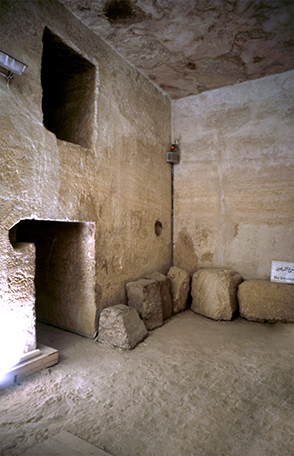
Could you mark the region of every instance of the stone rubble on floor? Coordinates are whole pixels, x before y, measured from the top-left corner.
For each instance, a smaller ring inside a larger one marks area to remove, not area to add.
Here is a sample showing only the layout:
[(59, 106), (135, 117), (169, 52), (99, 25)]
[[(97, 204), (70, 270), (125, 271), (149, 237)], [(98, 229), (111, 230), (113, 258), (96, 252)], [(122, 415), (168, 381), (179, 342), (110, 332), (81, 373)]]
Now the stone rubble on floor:
[(171, 288), (173, 307), (173, 314), (175, 314), (183, 311), (186, 309), (188, 296), (190, 289), (190, 275), (184, 270), (177, 267), (171, 267), (169, 271), (167, 276), (171, 281)]
[(191, 310), (197, 313), (215, 320), (231, 320), (234, 314), (237, 310), (237, 287), (243, 280), (241, 276), (233, 270), (221, 269), (201, 269), (193, 274), (191, 295), (192, 293), (192, 301)]
[(238, 289), (238, 298), (240, 315), (245, 318), (252, 321), (258, 321), (262, 322), (267, 321), (283, 321), (294, 322), (294, 284), (282, 284), (261, 280), (250, 280), (242, 283)]
[(163, 315), (160, 283), (156, 280), (146, 279), (141, 279), (137, 281), (127, 283), (126, 286), (128, 301), (128, 305), (136, 309), (145, 324), (147, 330), (151, 330), (163, 325)]
[(230, 269), (200, 269), (194, 273), (191, 280), (189, 273), (177, 267), (171, 267), (167, 275), (156, 272), (148, 275), (144, 278), (126, 284), (128, 305), (120, 304), (104, 309), (100, 315), (98, 341), (130, 350), (147, 337), (148, 332), (163, 325), (163, 321), (175, 314), (184, 311), (187, 307), (189, 292), (191, 292), (192, 299), (191, 310), (196, 313), (215, 320), (231, 320), (238, 310), (241, 316), (249, 320), (258, 321), (277, 321), (294, 322), (294, 285), (272, 283), (265, 280), (252, 280), (244, 281), (240, 274)]
[(149, 331), (159, 327), (163, 325), (163, 321), (169, 318), (173, 314), (177, 313), (186, 309), (188, 296), (190, 288), (190, 277), (188, 273), (178, 268), (171, 268), (168, 276), (157, 272), (148, 275), (144, 278), (126, 284), (126, 288), (128, 301), (128, 306), (121, 304), (110, 307), (103, 310), (100, 315), (98, 335), (97, 341), (126, 349), (132, 349), (146, 337)]
[(103, 310), (100, 315), (98, 341), (122, 348), (127, 349), (132, 349), (149, 335), (148, 334), (147, 330), (136, 309), (127, 306), (123, 304), (119, 304)]
[(158, 281), (160, 285), (160, 289), (162, 302), (163, 320), (165, 320), (171, 317), (173, 308), (171, 292), (171, 282), (169, 278), (163, 274), (159, 273), (160, 272), (156, 272), (146, 276), (146, 279), (149, 279)]

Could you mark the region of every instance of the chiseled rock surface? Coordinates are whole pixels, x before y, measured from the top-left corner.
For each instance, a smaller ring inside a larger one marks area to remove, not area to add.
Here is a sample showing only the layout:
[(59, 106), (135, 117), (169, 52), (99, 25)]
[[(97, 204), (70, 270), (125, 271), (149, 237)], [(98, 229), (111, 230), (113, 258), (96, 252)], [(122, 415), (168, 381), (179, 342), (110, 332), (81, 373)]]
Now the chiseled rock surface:
[(238, 289), (238, 298), (240, 314), (248, 320), (259, 321), (274, 321), (278, 320), (285, 321), (294, 322), (294, 285), (290, 284), (282, 284), (261, 280), (250, 280), (242, 283)]
[[(34, 271), (40, 285), (37, 289), (38, 310), (48, 318), (47, 322), (94, 338), (97, 329), (96, 318), (104, 308), (125, 301), (125, 284), (135, 274), (141, 278), (147, 271), (168, 270), (170, 263), (170, 202), (171, 174), (163, 153), (170, 143), (171, 113), (171, 101), (94, 33), (70, 14), (57, 0), (38, 2), (31, 0), (21, 1), (1, 1), (0, 41), (5, 52), (28, 65), (23, 75), (16, 75), (8, 90), (5, 79), (0, 75), (1, 120), (0, 124), (0, 305), (11, 322), (13, 329), (11, 333), (25, 335), (18, 347), (27, 352), (36, 346), (35, 327), (35, 296)], [(33, 247), (24, 251), (14, 249), (8, 236), (8, 230), (26, 219), (29, 225), (22, 232), (23, 242), (40, 243), (34, 256)], [(60, 81), (65, 85), (63, 95), (50, 89), (52, 71), (57, 71), (61, 71)], [(44, 120), (52, 109), (64, 117), (64, 121), (45, 126)], [(156, 237), (153, 226), (159, 214), (164, 231)], [(57, 62), (62, 41), (68, 49), (62, 51), (62, 69)], [(36, 229), (32, 233), (31, 226), (44, 225), (44, 236)], [(85, 236), (84, 229), (93, 228), (93, 235)], [(74, 226), (67, 236), (63, 227)], [(56, 237), (52, 235), (52, 225), (57, 226)], [(54, 305), (56, 311), (48, 310), (47, 303)], [(44, 94), (49, 104), (41, 103)], [(97, 236), (96, 226), (103, 227)], [(55, 60), (54, 69), (50, 63), (51, 58)], [(123, 144), (122, 137), (126, 139), (127, 145)], [(54, 264), (54, 275), (50, 264)]]
[(173, 313), (175, 314), (185, 310), (186, 309), (188, 296), (190, 289), (190, 275), (185, 271), (177, 267), (171, 267), (169, 271), (167, 276), (171, 281), (171, 287), (173, 306)]
[(180, 98), (198, 94), (198, 93), (249, 79), (254, 79), (278, 72), (286, 71), (293, 67), (291, 26), (292, 2), (277, 0), (262, 2), (258, 0), (231, 1), (227, 0), (192, 1), (182, 0), (107, 1), (97, 0), (59, 0), (86, 25), (107, 42), (122, 56), (173, 98)]
[[(174, 168), (174, 182), (176, 195), (174, 207), (174, 238), (176, 242), (174, 250), (174, 264), (192, 273), (186, 266), (193, 265), (193, 251), (198, 259), (198, 269), (218, 267), (229, 265), (247, 279), (251, 278), (267, 280), (270, 272), (269, 268), (272, 259), (284, 259), (290, 261), (289, 248), (293, 241), (293, 219), (288, 215), (293, 213), (293, 204), (289, 196), (289, 188), (292, 188), (294, 171), (293, 136), (293, 100), (294, 94), (293, 71), (274, 76), (251, 81), (204, 93), (196, 97), (186, 97), (173, 102), (173, 135), (178, 138), (181, 134), (181, 163)], [(186, 251), (186, 243), (190, 248), (191, 253), (185, 262), (181, 252)], [(256, 261), (257, 254), (263, 261)], [(265, 149), (267, 158), (263, 159)], [(274, 238), (277, 242), (272, 244)]]
[(231, 320), (233, 314), (237, 309), (237, 287), (243, 280), (241, 276), (233, 270), (215, 269), (203, 269), (198, 271), (193, 275), (192, 282), (192, 303), (191, 308), (194, 312), (216, 320)]
[(122, 348), (128, 349), (132, 349), (148, 336), (147, 330), (136, 309), (127, 306), (123, 304), (119, 304), (103, 310), (100, 315), (98, 341)]
[(136, 309), (144, 322), (147, 329), (150, 330), (154, 329), (163, 325), (163, 315), (160, 283), (156, 280), (144, 279), (137, 280), (139, 281), (129, 282), (126, 286), (129, 306)]
[(163, 318), (164, 320), (169, 318), (172, 314), (172, 304), (171, 287), (171, 283), (169, 278), (163, 274), (159, 273), (160, 272), (156, 272), (146, 276), (146, 279), (149, 279), (158, 281), (160, 285), (162, 304)]

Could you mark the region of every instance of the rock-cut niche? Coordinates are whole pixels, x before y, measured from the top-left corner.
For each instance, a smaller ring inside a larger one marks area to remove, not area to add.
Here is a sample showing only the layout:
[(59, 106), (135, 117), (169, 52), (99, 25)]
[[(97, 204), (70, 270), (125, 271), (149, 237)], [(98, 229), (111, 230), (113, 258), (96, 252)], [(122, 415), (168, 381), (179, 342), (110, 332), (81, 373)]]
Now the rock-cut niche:
[(43, 52), (42, 59), (41, 80), (43, 92), (42, 105), (44, 126), (50, 131), (55, 134), (58, 139), (73, 143), (81, 146), (87, 148), (91, 147), (94, 127), (94, 104), (95, 82), (95, 66), (63, 42), (58, 36), (54, 34), (46, 27), (43, 36)]
[(37, 320), (81, 334), (93, 337), (96, 329), (95, 276), (95, 224), (88, 222), (72, 222), (23, 219), (11, 228), (9, 234), (10, 240), (14, 248), (21, 249), (23, 243), (34, 243), (36, 248), (35, 279), (35, 306)]

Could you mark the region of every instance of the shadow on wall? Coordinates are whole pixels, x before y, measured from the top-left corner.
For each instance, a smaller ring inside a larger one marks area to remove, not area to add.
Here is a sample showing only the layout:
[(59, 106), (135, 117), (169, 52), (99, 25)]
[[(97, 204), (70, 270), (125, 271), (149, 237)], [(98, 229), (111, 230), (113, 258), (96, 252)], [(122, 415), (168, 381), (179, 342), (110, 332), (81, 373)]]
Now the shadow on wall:
[(21, 249), (24, 243), (34, 243), (36, 247), (35, 280), (35, 300), (36, 316), (38, 320), (91, 337), (95, 336), (96, 328), (95, 278), (95, 224), (88, 222), (75, 222), (32, 220), (26, 219), (19, 222), (10, 229), (9, 234), (10, 241), (14, 248)]
[(42, 106), (44, 117), (44, 124), (47, 129), (55, 134), (58, 139), (74, 143), (86, 148), (91, 146), (94, 126), (93, 122), (94, 106), (95, 76), (95, 66), (69, 47), (56, 35), (55, 35), (46, 27), (44, 31), (41, 79), (43, 92)]

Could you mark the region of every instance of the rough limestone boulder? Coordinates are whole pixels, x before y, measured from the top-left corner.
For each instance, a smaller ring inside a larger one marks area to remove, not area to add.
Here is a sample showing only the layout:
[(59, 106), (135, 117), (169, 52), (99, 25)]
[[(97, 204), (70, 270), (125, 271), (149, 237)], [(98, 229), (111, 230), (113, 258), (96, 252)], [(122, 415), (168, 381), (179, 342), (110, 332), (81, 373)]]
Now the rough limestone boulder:
[(129, 282), (126, 286), (128, 301), (129, 306), (136, 309), (143, 320), (147, 329), (150, 330), (154, 329), (163, 325), (163, 315), (160, 283), (156, 280), (145, 279), (141, 279), (134, 282)]
[(239, 287), (238, 292), (239, 309), (241, 316), (242, 316), (249, 320), (258, 321), (274, 321), (278, 320), (292, 322), (294, 321), (294, 285), (290, 284), (281, 284), (263, 280), (251, 280), (243, 282)]
[(241, 276), (233, 270), (213, 269), (203, 269), (198, 271), (193, 275), (192, 282), (192, 303), (191, 308), (194, 312), (216, 320), (231, 320), (233, 314), (237, 309), (237, 287), (243, 280)]
[(190, 275), (185, 271), (177, 267), (171, 267), (169, 271), (167, 276), (171, 281), (171, 287), (173, 306), (173, 313), (175, 314), (185, 310), (186, 309), (188, 296), (190, 289)]
[(120, 304), (107, 308), (102, 311), (100, 315), (98, 339), (99, 342), (106, 343), (118, 347), (126, 349), (131, 349), (133, 348), (148, 336), (147, 330), (136, 309), (127, 306), (122, 304)]
[(169, 318), (172, 314), (172, 306), (171, 287), (171, 283), (169, 278), (162, 274), (158, 272), (157, 272), (147, 275), (145, 279), (149, 279), (158, 281), (160, 285), (162, 303), (163, 317), (164, 320)]

